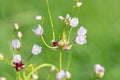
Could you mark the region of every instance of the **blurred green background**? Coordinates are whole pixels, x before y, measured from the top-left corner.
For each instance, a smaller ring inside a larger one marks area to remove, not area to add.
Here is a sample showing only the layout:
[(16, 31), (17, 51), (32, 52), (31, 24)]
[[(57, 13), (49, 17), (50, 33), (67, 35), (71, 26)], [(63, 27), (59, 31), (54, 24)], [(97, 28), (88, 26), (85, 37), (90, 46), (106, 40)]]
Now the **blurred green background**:
[[(81, 7), (79, 15), (79, 19), (80, 23), (78, 27), (73, 30), (73, 35), (76, 36), (76, 32), (78, 28), (82, 25), (88, 29), (87, 40), (87, 44), (80, 46), (82, 45), (77, 45), (73, 46), (71, 50), (63, 52), (63, 69), (65, 69), (69, 58), (69, 55), (73, 57), (71, 57), (70, 71), (72, 74), (72, 80), (96, 80), (94, 79), (93, 70), (93, 65), (97, 63), (102, 64), (105, 68), (105, 76), (100, 80), (120, 80), (120, 36), (120, 4), (120, 0), (81, 0), (83, 3), (82, 7)], [(15, 22), (19, 22), (20, 30), (23, 34), (22, 45), (22, 49), (20, 50), (23, 60), (26, 60), (27, 57), (30, 56), (32, 47), (34, 43), (43, 46), (43, 50), (41, 54), (37, 56), (33, 56), (31, 60), (28, 62), (36, 65), (41, 64), (46, 62), (55, 64), (56, 66), (60, 65), (58, 63), (58, 51), (51, 50), (45, 47), (40, 38), (33, 33), (32, 29), (37, 27), (37, 25), (39, 22), (35, 20), (35, 16), (37, 15), (41, 15), (45, 17), (45, 24), (43, 27), (45, 31), (44, 30), (44, 35), (46, 40), (48, 44), (51, 44), (51, 39), (52, 39), (50, 22), (49, 22), (47, 10), (45, 2), (45, 0), (0, 0), (0, 53), (3, 53), (6, 58), (11, 59), (12, 59), (12, 49), (10, 48), (11, 44), (13, 28)], [(55, 31), (57, 36), (61, 28), (62, 24), (57, 18), (60, 14), (61, 15), (65, 16), (66, 14), (71, 12), (71, 8), (75, 3), (71, 0), (49, 0), (52, 15), (55, 27)], [(9, 80), (16, 80), (16, 75), (12, 67), (11, 67), (7, 64), (4, 62), (0, 61), (0, 77), (4, 76)], [(49, 68), (45, 68), (39, 71), (39, 80), (46, 80), (46, 76), (48, 76), (48, 72)], [(55, 74), (54, 72), (51, 76), (50, 80), (55, 80)]]

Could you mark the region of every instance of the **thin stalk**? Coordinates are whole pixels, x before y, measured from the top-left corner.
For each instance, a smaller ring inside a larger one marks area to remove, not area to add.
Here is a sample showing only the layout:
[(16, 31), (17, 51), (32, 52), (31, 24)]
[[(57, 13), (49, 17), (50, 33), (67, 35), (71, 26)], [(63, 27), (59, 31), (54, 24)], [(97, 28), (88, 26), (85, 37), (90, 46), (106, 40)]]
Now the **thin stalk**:
[(68, 43), (69, 43), (72, 30), (72, 28), (71, 26), (68, 34)]
[(47, 47), (53, 49), (56, 47), (52, 47), (47, 44), (43, 36), (41, 35), (42, 40), (43, 42), (46, 46)]
[(17, 72), (18, 78), (17, 80), (21, 80), (21, 77), (20, 72)]
[(27, 57), (26, 63), (30, 60), (33, 55), (32, 53), (28, 58)]
[(60, 51), (59, 58), (59, 62), (60, 72), (62, 68), (62, 52)]
[[(45, 63), (45, 64), (40, 65), (31, 71), (28, 75), (28, 80), (29, 80), (32, 74), (42, 68), (47, 67), (51, 67), (55, 65)], [(56, 68), (57, 73), (58, 71), (58, 69)]]
[(48, 13), (51, 25), (53, 34), (53, 40), (55, 40), (55, 35), (53, 22), (52, 17), (50, 10), (50, 9), (49, 5), (48, 0), (46, 0), (47, 10), (48, 8)]

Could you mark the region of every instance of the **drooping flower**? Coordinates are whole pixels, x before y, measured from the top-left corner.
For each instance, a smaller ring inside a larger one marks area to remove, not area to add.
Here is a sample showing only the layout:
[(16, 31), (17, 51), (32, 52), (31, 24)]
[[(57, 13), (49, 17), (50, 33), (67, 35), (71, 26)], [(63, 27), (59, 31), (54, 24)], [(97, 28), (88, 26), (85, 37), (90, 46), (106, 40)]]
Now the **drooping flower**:
[(40, 15), (36, 16), (36, 20), (42, 20), (42, 16), (38, 16)]
[(18, 34), (18, 38), (22, 38), (22, 32), (19, 31)]
[(18, 71), (24, 68), (25, 66), (23, 62), (22, 63), (21, 55), (17, 54), (15, 54), (13, 60), (14, 67), (16, 70), (17, 71)]
[(104, 76), (105, 69), (104, 68), (104, 67), (99, 64), (95, 64), (94, 67), (94, 73), (96, 77), (101, 78)]
[(39, 36), (43, 34), (44, 31), (40, 24), (39, 23), (37, 28), (32, 30), (35, 34)]
[(81, 45), (86, 43), (87, 42), (86, 37), (87, 36), (77, 36), (75, 42), (76, 40), (76, 43)]
[(41, 53), (42, 49), (43, 48), (39, 46), (35, 44), (34, 44), (32, 49), (32, 53), (33, 55), (37, 55)]
[(57, 80), (61, 80), (65, 77), (65, 73), (64, 70), (61, 70), (61, 71), (57, 73), (56, 78)]
[(54, 67), (56, 66), (51, 66), (50, 71), (50, 72), (54, 72), (56, 68)]
[(82, 6), (83, 3), (81, 2), (77, 2), (76, 5), (78, 7)]
[(71, 77), (71, 75), (69, 71), (66, 71), (65, 73), (65, 77), (68, 79), (72, 78)]
[(15, 49), (19, 49), (21, 46), (19, 39), (14, 39), (16, 40), (12, 40), (12, 47)]
[(74, 28), (74, 27), (78, 26), (79, 23), (78, 18), (72, 18), (70, 21), (70, 26)]
[(85, 29), (82, 25), (78, 30), (77, 34), (79, 35), (77, 36), (83, 36), (87, 34), (87, 29)]

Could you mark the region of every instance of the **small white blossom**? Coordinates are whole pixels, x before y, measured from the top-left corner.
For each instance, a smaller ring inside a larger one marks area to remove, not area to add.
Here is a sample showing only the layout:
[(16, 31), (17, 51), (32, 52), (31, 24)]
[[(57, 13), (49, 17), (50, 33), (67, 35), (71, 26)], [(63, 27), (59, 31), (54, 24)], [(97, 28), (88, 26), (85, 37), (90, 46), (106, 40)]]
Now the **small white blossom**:
[(39, 23), (37, 28), (32, 30), (35, 34), (39, 36), (43, 34), (44, 31), (40, 24)]
[(82, 36), (87, 34), (87, 29), (86, 29), (82, 26), (78, 29), (78, 33), (77, 31), (78, 36)]
[(83, 3), (81, 2), (77, 2), (76, 5), (78, 7), (82, 6)]
[(22, 32), (18, 32), (18, 38), (22, 38)]
[(72, 18), (70, 21), (70, 26), (73, 27), (74, 27), (78, 26), (79, 23), (78, 18)]
[(42, 49), (43, 48), (39, 46), (35, 44), (34, 44), (32, 49), (32, 53), (33, 55), (37, 55), (41, 53)]
[(54, 72), (56, 68), (54, 67), (56, 66), (53, 66), (50, 68), (50, 72)]
[(12, 40), (12, 47), (15, 49), (19, 49), (21, 46), (19, 39), (14, 39), (16, 40)]
[(60, 20), (64, 20), (64, 17), (62, 16), (58, 16), (59, 21)]
[(36, 16), (36, 20), (42, 20), (42, 16)]
[(37, 79), (39, 78), (37, 74), (32, 74), (32, 78), (35, 80), (39, 80)]
[(21, 61), (21, 55), (17, 54), (15, 54), (13, 58), (13, 62), (16, 63), (20, 63)]
[(77, 36), (75, 41), (76, 41), (77, 44), (81, 44), (81, 45), (86, 43), (87, 41), (86, 40), (86, 36)]
[(94, 72), (96, 77), (102, 78), (104, 75), (105, 70), (104, 67), (99, 64), (95, 64), (94, 67)]
[(18, 30), (19, 28), (19, 27), (18, 23), (15, 23), (14, 26), (15, 26), (15, 30)]
[(6, 80), (6, 78), (4, 77), (0, 77), (0, 80)]
[(71, 75), (69, 71), (66, 71), (65, 76), (68, 80), (69, 79), (71, 78)]
[(61, 70), (61, 71), (57, 73), (56, 78), (56, 80), (61, 80), (65, 77), (65, 73), (64, 70)]
[(0, 60), (3, 60), (4, 58), (3, 54), (0, 53)]

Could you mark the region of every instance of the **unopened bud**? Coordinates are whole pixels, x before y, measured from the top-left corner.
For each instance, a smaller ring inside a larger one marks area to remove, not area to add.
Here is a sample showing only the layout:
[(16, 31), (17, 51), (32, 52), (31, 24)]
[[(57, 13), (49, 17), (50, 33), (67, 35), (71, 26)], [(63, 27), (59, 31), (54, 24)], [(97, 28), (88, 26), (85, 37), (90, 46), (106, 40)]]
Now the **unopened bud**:
[(16, 31), (17, 29), (18, 31), (19, 27), (18, 23), (15, 23), (14, 25)]
[(78, 7), (82, 6), (83, 3), (81, 2), (77, 2), (76, 5)]
[(18, 32), (18, 38), (22, 38), (22, 32)]
[(39, 80), (37, 79), (39, 78), (37, 74), (32, 74), (32, 78), (35, 80)]
[(3, 60), (4, 58), (3, 54), (0, 54), (0, 60)]
[(64, 17), (62, 16), (58, 16), (59, 21), (60, 20), (64, 20)]
[(50, 68), (50, 72), (54, 72), (56, 68), (54, 67), (56, 66), (53, 66)]
[(70, 72), (66, 71), (65, 76), (68, 80), (69, 78), (70, 80), (71, 76)]
[(36, 16), (36, 20), (42, 20), (42, 16)]
[(0, 77), (0, 80), (6, 80), (6, 78), (4, 77)]

